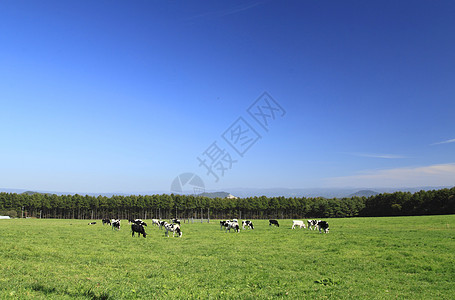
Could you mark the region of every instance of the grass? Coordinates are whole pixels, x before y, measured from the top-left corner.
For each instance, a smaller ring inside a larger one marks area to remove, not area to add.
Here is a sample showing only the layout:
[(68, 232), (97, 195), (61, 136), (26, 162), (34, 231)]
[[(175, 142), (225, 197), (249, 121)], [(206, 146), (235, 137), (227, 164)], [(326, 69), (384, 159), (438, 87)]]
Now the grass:
[(275, 299), (279, 298), (300, 299), (315, 298), (356, 299), (455, 299), (455, 215), (410, 217), (329, 219), (330, 234), (322, 234), (304, 229), (290, 229), (292, 220), (280, 220), (281, 227), (269, 227), (267, 220), (254, 220), (255, 230), (242, 230), (239, 234), (220, 231), (219, 222), (182, 224), (183, 238), (164, 237), (164, 231), (152, 226), (146, 227), (147, 238), (132, 237), (126, 221), (122, 220), (122, 230), (116, 231), (99, 223), (88, 227), (87, 220), (20, 219), (0, 220), (0, 299)]

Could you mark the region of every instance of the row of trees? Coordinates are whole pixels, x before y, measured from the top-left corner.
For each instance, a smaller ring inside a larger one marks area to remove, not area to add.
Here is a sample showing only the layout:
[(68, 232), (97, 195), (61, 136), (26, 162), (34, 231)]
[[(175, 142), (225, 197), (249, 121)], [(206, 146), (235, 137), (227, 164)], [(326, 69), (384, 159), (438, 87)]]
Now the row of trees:
[(188, 195), (137, 195), (104, 197), (85, 196), (79, 195), (31, 194), (0, 193), (0, 214), (7, 214), (20, 217), (89, 219), (96, 219), (117, 217), (122, 219), (133, 218), (161, 218), (165, 219), (173, 217), (184, 218), (214, 218), (221, 219), (237, 217), (242, 219), (273, 218), (316, 218), (370, 216), (420, 215), (435, 214), (455, 214), (455, 187), (450, 189), (423, 191), (412, 194), (408, 192), (400, 192), (381, 194), (369, 197), (332, 198), (303, 198), (268, 197), (264, 196), (234, 199), (200, 197)]

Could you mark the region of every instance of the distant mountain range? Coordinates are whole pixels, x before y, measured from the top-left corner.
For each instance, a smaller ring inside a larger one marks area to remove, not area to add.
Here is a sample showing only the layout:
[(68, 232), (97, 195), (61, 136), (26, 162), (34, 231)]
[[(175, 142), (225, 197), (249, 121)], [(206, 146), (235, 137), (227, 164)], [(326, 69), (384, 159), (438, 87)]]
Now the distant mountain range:
[[(229, 192), (206, 192), (199, 195), (213, 198), (217, 197), (221, 198), (225, 198), (231, 195), (242, 198), (258, 196), (277, 197), (314, 197), (335, 198), (339, 198), (357, 196), (363, 196), (367, 197), (381, 193), (391, 193), (399, 191), (415, 193), (421, 190), (436, 190), (444, 188), (452, 188), (447, 186), (421, 186), (423, 187), (401, 188), (376, 188), (372, 189), (368, 188), (301, 188), (297, 189), (287, 188), (266, 188), (262, 189), (258, 188), (235, 188), (229, 189)], [(83, 195), (96, 196), (100, 195), (103, 196), (110, 197), (114, 195), (121, 195), (125, 196), (133, 194), (138, 195), (169, 194), (171, 192), (159, 191), (147, 191), (149, 192), (129, 193), (116, 192), (108, 193), (88, 193), (78, 192), (77, 194)], [(35, 191), (31, 191), (26, 189), (20, 189), (0, 188), (0, 192), (15, 193), (25, 193), (30, 195), (34, 193), (66, 195), (74, 195), (74, 192), (65, 192), (43, 191), (39, 190)]]
[(379, 193), (372, 190), (361, 190), (357, 192), (350, 195), (348, 196), (351, 197), (356, 197), (354, 196), (361, 197), (368, 197), (378, 195)]
[(237, 197), (229, 193), (225, 192), (206, 192), (204, 193), (199, 194), (196, 196), (200, 196), (212, 198), (237, 198)]
[(200, 196), (212, 198), (225, 198), (229, 196), (230, 194), (231, 193), (223, 192), (205, 192), (197, 195)]

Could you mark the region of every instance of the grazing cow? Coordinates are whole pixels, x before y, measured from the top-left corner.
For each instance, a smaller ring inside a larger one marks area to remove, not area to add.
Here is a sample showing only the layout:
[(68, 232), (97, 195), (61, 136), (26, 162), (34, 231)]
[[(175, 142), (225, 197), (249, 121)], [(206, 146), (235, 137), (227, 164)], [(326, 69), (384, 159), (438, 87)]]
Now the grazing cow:
[(176, 224), (171, 224), (167, 223), (163, 226), (165, 226), (165, 236), (169, 237), (169, 231), (173, 232), (173, 238), (175, 235), (176, 232), (180, 238), (182, 235), (181, 228), (180, 230), (180, 225)]
[(242, 220), (242, 227), (244, 230), (246, 225), (247, 227), (248, 228), (254, 229), (253, 223), (252, 222), (248, 220), (244, 220), (243, 222)]
[(176, 218), (174, 218), (171, 220), (173, 224), (177, 224), (180, 225), (180, 220)]
[(232, 221), (228, 220), (225, 220), (227, 221), (220, 221), (220, 230), (224, 229), (222, 228), (227, 228), (228, 224)]
[(133, 223), (131, 226), (132, 232), (132, 234), (133, 238), (136, 231), (138, 234), (138, 238), (142, 234), (145, 239), (147, 235), (143, 226), (142, 225)]
[(95, 225), (97, 223), (95, 222), (92, 222), (88, 223), (88, 225)]
[(226, 232), (229, 231), (230, 233), (230, 229), (234, 229), (234, 232), (235, 230), (238, 234), (240, 231), (240, 227), (238, 223), (239, 222), (228, 222), (226, 228)]
[(135, 219), (132, 223), (139, 225), (146, 226), (148, 225), (140, 219)]
[(161, 229), (167, 224), (169, 224), (165, 221), (159, 221), (159, 229)]
[(329, 231), (329, 224), (325, 221), (319, 221), (317, 225), (320, 233), (321, 233), (321, 230), (325, 231), (324, 232), (324, 233), (328, 233)]
[(293, 220), (292, 228), (290, 229), (294, 229), (297, 226), (299, 226), (299, 228), (303, 228), (301, 227), (305, 228), (305, 225), (303, 221), (299, 220)]
[(157, 219), (152, 219), (152, 227), (154, 225), (159, 226), (159, 222), (161, 222)]
[(311, 230), (315, 230), (317, 225), (319, 224), (317, 223), (321, 221), (319, 220), (309, 220), (307, 221), (308, 225), (308, 229)]
[(279, 224), (277, 220), (269, 220), (269, 226), (274, 225), (278, 227), (279, 227)]
[(118, 219), (112, 219), (111, 221), (112, 229), (115, 229), (120, 230), (120, 220)]
[(103, 225), (107, 224), (111, 225), (110, 219), (106, 218), (104, 218), (103, 220), (102, 218), (102, 223)]

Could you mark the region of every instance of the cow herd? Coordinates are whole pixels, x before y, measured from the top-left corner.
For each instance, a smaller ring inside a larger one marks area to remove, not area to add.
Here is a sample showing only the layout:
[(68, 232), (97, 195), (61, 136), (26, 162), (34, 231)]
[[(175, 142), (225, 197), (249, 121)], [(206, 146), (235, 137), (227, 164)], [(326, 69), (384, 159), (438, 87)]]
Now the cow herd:
[[(177, 233), (178, 238), (182, 236), (181, 223), (179, 219), (174, 218), (168, 222), (156, 219), (153, 219), (151, 224), (165, 230), (165, 236), (168, 238), (171, 231), (174, 238)], [(145, 231), (146, 223), (140, 219), (130, 219), (129, 223), (131, 227), (132, 236), (134, 237), (136, 232), (139, 238), (142, 235), (145, 239), (147, 235)], [(220, 221), (220, 230), (224, 230), (226, 232), (231, 232), (231, 228), (236, 233), (240, 233), (240, 227), (238, 219), (233, 219), (229, 220), (224, 220)], [(314, 230), (318, 229), (321, 234), (321, 232), (328, 233), (329, 231), (329, 226), (326, 221), (318, 220), (307, 220), (307, 226), (309, 230)], [(113, 230), (120, 230), (120, 219), (102, 219), (102, 224), (111, 226)], [(304, 220), (293, 220), (291, 229), (295, 229), (297, 227), (302, 228), (306, 228)], [(253, 221), (248, 220), (242, 220), (242, 229), (254, 229)], [(271, 219), (269, 222), (269, 226), (273, 226), (280, 227), (278, 220)], [(88, 225), (95, 225), (97, 222), (92, 222)]]
[[(329, 226), (327, 222), (326, 221), (318, 220), (307, 220), (308, 229), (310, 230), (314, 230), (318, 229), (320, 233), (321, 232), (328, 233), (329, 231)], [(305, 224), (304, 221), (300, 220), (293, 220), (293, 223), (291, 229), (295, 229), (297, 227), (301, 228), (305, 228)]]
[[(180, 220), (176, 219), (172, 219), (170, 223), (156, 219), (152, 219), (152, 225), (156, 225), (160, 229), (165, 228), (165, 236), (169, 237), (169, 232), (172, 232), (174, 238), (177, 233), (178, 238), (182, 236), (182, 232), (180, 228)], [(131, 227), (132, 236), (134, 237), (136, 232), (140, 238), (141, 234), (145, 239), (147, 234), (144, 227), (148, 224), (140, 219), (129, 219), (129, 223)], [(107, 219), (102, 219), (102, 225), (110, 225), (112, 228), (112, 230), (120, 230), (120, 219), (109, 219), (105, 218)], [(96, 224), (96, 222), (92, 222), (92, 223)]]
[[(328, 233), (329, 229), (329, 225), (326, 221), (318, 220), (308, 220), (308, 229), (313, 230), (318, 229), (321, 234), (321, 232)], [(225, 232), (231, 231), (229, 230), (234, 228), (235, 232), (240, 232), (239, 228), (239, 224), (237, 219), (228, 220), (220, 221), (220, 228), (221, 230), (225, 229)], [(304, 221), (300, 220), (293, 220), (293, 223), (291, 229), (295, 229), (295, 227), (306, 228)], [(242, 228), (245, 229), (250, 229), (248, 228), (254, 229), (253, 223), (247, 219), (242, 222)], [(269, 226), (273, 226), (280, 227), (278, 220), (272, 219), (269, 222)]]

